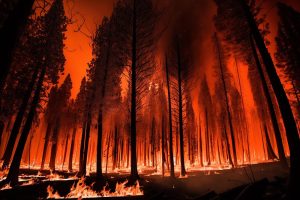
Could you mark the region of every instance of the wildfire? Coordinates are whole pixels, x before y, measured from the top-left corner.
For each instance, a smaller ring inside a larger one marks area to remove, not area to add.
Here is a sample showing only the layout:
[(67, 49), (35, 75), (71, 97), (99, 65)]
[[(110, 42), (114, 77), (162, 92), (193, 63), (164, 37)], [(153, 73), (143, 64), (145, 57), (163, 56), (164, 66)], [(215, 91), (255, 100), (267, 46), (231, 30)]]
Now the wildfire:
[[(65, 198), (83, 198), (108, 197), (112, 197), (133, 196), (140, 196), (144, 194), (142, 190), (141, 189), (139, 182), (137, 181), (135, 185), (127, 187), (126, 186), (127, 182), (128, 183), (127, 179), (125, 182), (121, 183), (117, 183), (116, 186), (114, 193), (110, 190), (108, 184), (99, 192), (94, 191), (92, 188), (93, 184), (90, 186), (85, 183), (85, 178), (81, 178), (77, 183), (73, 185), (70, 192)], [(57, 191), (53, 191), (55, 190), (50, 186), (48, 186), (47, 189), (48, 196), (47, 198), (55, 199), (59, 199), (64, 198), (59, 195)]]

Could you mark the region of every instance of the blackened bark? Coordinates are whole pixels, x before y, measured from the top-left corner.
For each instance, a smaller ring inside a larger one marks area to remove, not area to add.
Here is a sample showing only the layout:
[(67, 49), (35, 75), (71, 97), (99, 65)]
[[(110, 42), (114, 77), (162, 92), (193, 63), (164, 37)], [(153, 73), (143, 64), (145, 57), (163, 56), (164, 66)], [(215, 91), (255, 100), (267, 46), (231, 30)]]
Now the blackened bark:
[(256, 49), (252, 36), (250, 38), (251, 46), (253, 54), (256, 64), (257, 69), (259, 73), (260, 79), (262, 83), (262, 87), (267, 101), (267, 106), (271, 119), (276, 140), (278, 150), (279, 160), (280, 160), (282, 165), (286, 168), (288, 167), (287, 161), (285, 156), (283, 144), (279, 127), (278, 122), (276, 116), (275, 109), (273, 105), (271, 96), (270, 92), (268, 88), (267, 82), (263, 71), (262, 66), (259, 59)]
[(92, 121), (91, 116), (91, 112), (89, 111), (87, 115), (87, 121), (85, 137), (84, 145), (82, 162), (81, 166), (81, 170), (79, 171), (79, 175), (81, 176), (85, 176), (86, 174), (86, 166), (88, 153), (89, 141), (90, 135), (91, 119)]
[(162, 136), (161, 141), (161, 151), (162, 155), (160, 156), (162, 156), (161, 160), (162, 158), (162, 164), (161, 162), (162, 166), (161, 166), (162, 168), (162, 176), (164, 176), (165, 172), (165, 165), (164, 167), (165, 161), (165, 157), (164, 153), (165, 147), (165, 130), (164, 125), (165, 127), (164, 122), (164, 116), (162, 116), (162, 122), (161, 127), (162, 125), (161, 129), (162, 127), (161, 132)]
[(169, 77), (168, 60), (167, 55), (165, 60), (166, 74), (167, 83), (168, 99), (168, 105), (169, 123), (169, 153), (170, 171), (170, 177), (173, 178), (175, 177), (174, 167), (173, 152), (173, 141), (172, 118), (172, 112), (171, 99), (170, 84)]
[(179, 41), (177, 41), (177, 50), (176, 48), (177, 53), (178, 77), (178, 95), (179, 121), (179, 127), (180, 145), (180, 152), (181, 170), (181, 176), (185, 176), (186, 174), (184, 159), (184, 145), (183, 126), (183, 107), (182, 84), (182, 76), (181, 72), (182, 68), (181, 64), (181, 58)]
[(0, 97), (1, 97), (5, 81), (9, 72), (14, 50), (17, 43), (21, 35), (24, 30), (29, 17), (31, 13), (33, 4), (35, 0), (23, 0), (18, 2), (16, 6), (13, 10), (9, 15), (4, 24), (0, 30), (0, 66)]
[(71, 173), (73, 170), (72, 166), (73, 164), (73, 156), (74, 152), (75, 138), (77, 130), (76, 124), (75, 127), (74, 126), (72, 136), (71, 143), (69, 156), (69, 160), (68, 169)]
[(2, 141), (1, 138), (2, 140), (2, 135), (4, 131), (5, 126), (3, 121), (0, 121), (0, 145), (2, 145)]
[(68, 145), (69, 138), (69, 134), (68, 133), (66, 140), (64, 152), (63, 160), (62, 167), (62, 171), (65, 163), (67, 153)]
[(233, 153), (233, 159), (234, 163), (233, 167), (237, 166), (237, 154), (236, 150), (235, 137), (233, 125), (232, 119), (229, 102), (228, 96), (227, 85), (226, 87), (225, 77), (223, 69), (222, 59), (219, 40), (218, 39), (217, 34), (215, 34), (216, 43), (218, 52), (219, 65), (220, 69), (222, 82), (223, 86), (225, 99), (226, 105), (227, 116), (229, 123), (231, 138), (232, 147)]
[(264, 130), (266, 141), (267, 148), (268, 158), (270, 160), (277, 159), (277, 156), (276, 156), (272, 147), (268, 131), (266, 124), (264, 122)]
[[(84, 147), (86, 138), (85, 134), (86, 136), (86, 120), (84, 116), (83, 122), (82, 133), (81, 140), (80, 149), (79, 168), (80, 173), (82, 170), (83, 163), (84, 151)], [(81, 176), (79, 173), (78, 176)]]
[(198, 133), (199, 131), (198, 143), (199, 159), (200, 165), (202, 168), (203, 164), (203, 153), (202, 138), (202, 132), (201, 123), (200, 112), (199, 114), (199, 128)]
[(131, 134), (131, 138), (130, 136), (131, 142), (131, 172), (130, 177), (132, 181), (139, 179), (137, 168), (136, 146), (136, 68), (137, 62), (136, 64), (137, 58), (137, 27), (136, 4), (136, 0), (133, 0), (133, 11), (132, 38), (132, 57), (131, 62), (132, 60), (131, 75), (131, 129), (130, 127)]
[(207, 108), (205, 108), (205, 121), (206, 119), (205, 123), (206, 121), (205, 125), (206, 123), (205, 128), (206, 126), (205, 133), (205, 141), (206, 153), (206, 157), (207, 165), (209, 166), (211, 164), (210, 153), (210, 148), (209, 135), (209, 131), (208, 116)]
[(18, 177), (20, 168), (20, 164), (25, 145), (34, 119), (40, 98), (41, 91), (43, 86), (43, 83), (46, 71), (46, 68), (44, 67), (41, 72), (40, 75), (34, 95), (28, 115), (22, 132), (15, 152), (13, 160), (11, 165), (5, 182), (9, 183), (13, 186), (17, 184), (18, 182)]
[(33, 74), (30, 82), (27, 89), (19, 109), (9, 138), (4, 155), (3, 156), (3, 161), (2, 170), (8, 167), (13, 151), (16, 141), (18, 135), (21, 127), (22, 123), (26, 110), (27, 107), (30, 100), (31, 95), (34, 88), (34, 86), (38, 77), (39, 69), (37, 66)]
[(118, 148), (119, 145), (118, 140), (118, 129), (117, 125), (115, 125), (114, 138), (114, 142), (113, 157), (113, 164), (112, 169), (113, 171), (116, 167), (117, 162)]
[(55, 170), (56, 161), (57, 149), (58, 138), (60, 127), (60, 120), (59, 117), (56, 121), (54, 129), (52, 135), (51, 142), (52, 142), (51, 146), (51, 150), (49, 166), (50, 170), (54, 172)]
[(229, 141), (227, 131), (227, 129), (224, 117), (223, 118), (222, 123), (223, 121), (223, 127), (224, 131), (221, 132), (223, 132), (225, 137), (226, 145), (228, 156), (229, 164), (233, 166), (234, 166), (233, 163), (232, 155), (231, 153)]
[(291, 163), (289, 180), (288, 197), (290, 199), (295, 199), (300, 198), (300, 194), (298, 188), (300, 184), (300, 141), (298, 133), (297, 127), (290, 104), (282, 84), (278, 75), (272, 59), (264, 42), (264, 40), (261, 34), (254, 18), (251, 12), (249, 7), (245, 1), (246, 0), (240, 0), (247, 18), (250, 27), (257, 46), (261, 55), (263, 61), (270, 81), (274, 91), (281, 113), (284, 124), (286, 131), (287, 138), (290, 150), (290, 165)]
[(52, 124), (50, 123), (48, 123), (46, 132), (44, 145), (42, 157), (41, 166), (41, 170), (45, 169), (44, 168), (45, 161), (47, 153), (48, 146), (51, 132), (52, 130)]

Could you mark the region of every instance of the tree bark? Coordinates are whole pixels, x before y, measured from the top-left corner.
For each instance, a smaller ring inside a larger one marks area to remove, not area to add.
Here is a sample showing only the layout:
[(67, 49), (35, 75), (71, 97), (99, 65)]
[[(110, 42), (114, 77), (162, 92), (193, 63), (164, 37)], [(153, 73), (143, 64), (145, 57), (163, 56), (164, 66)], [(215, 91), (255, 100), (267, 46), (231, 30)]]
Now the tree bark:
[(74, 150), (75, 140), (77, 129), (76, 124), (75, 127), (73, 129), (71, 144), (69, 156), (69, 162), (68, 169), (71, 173), (73, 171), (72, 167), (73, 163), (73, 158)]
[(6, 148), (5, 152), (3, 156), (3, 161), (2, 170), (3, 170), (8, 167), (13, 151), (16, 141), (18, 135), (21, 127), (22, 123), (26, 110), (27, 107), (30, 100), (31, 95), (34, 88), (34, 86), (38, 77), (39, 70), (38, 67), (37, 67), (34, 72), (23, 99), (22, 100), (22, 104), (21, 104), (16, 117)]
[(44, 168), (45, 161), (47, 153), (48, 146), (49, 142), (49, 139), (51, 134), (52, 128), (52, 124), (50, 123), (48, 123), (45, 137), (45, 141), (43, 151), (41, 165), (41, 170), (45, 169)]
[(36, 114), (36, 109), (38, 105), (40, 98), (41, 91), (43, 86), (44, 76), (45, 78), (46, 69), (44, 66), (40, 74), (40, 75), (34, 95), (28, 115), (22, 132), (15, 152), (13, 160), (11, 165), (5, 182), (9, 183), (13, 186), (17, 184), (18, 182), (18, 178), (21, 160), (24, 149), (30, 130), (31, 129), (35, 114)]
[(169, 123), (169, 153), (170, 171), (170, 177), (173, 178), (175, 177), (174, 167), (173, 152), (173, 141), (172, 118), (172, 112), (171, 99), (170, 84), (169, 77), (168, 60), (167, 55), (166, 57), (165, 63), (166, 71), (167, 86), (168, 96), (168, 105)]
[(139, 179), (137, 168), (136, 145), (136, 86), (136, 79), (137, 51), (137, 25), (136, 4), (136, 0), (133, 0), (133, 11), (132, 38), (132, 57), (131, 62), (132, 60), (131, 75), (131, 129), (130, 127), (131, 135), (130, 137), (131, 141), (131, 170), (130, 177), (133, 181), (137, 179)]
[(274, 64), (266, 46), (263, 38), (261, 34), (254, 18), (249, 7), (245, 1), (246, 0), (240, 0), (241, 4), (243, 7), (250, 27), (255, 41), (261, 55), (263, 61), (270, 81), (272, 86), (280, 109), (284, 124), (286, 132), (288, 143), (290, 150), (290, 172), (288, 192), (288, 198), (291, 199), (300, 198), (300, 194), (298, 190), (298, 186), (300, 185), (300, 141), (299, 137), (296, 123), (286, 94), (282, 84), (278, 75)]
[(225, 79), (223, 68), (222, 59), (220, 49), (220, 44), (216, 33), (215, 32), (215, 37), (217, 46), (218, 54), (219, 64), (221, 75), (222, 82), (224, 91), (224, 94), (225, 98), (227, 115), (229, 123), (231, 139), (233, 154), (233, 167), (237, 166), (237, 156), (235, 140), (234, 128), (233, 127), (232, 119), (229, 102), (227, 89)]
[(183, 100), (182, 93), (182, 80), (181, 69), (182, 71), (181, 61), (180, 48), (179, 41), (177, 41), (177, 47), (176, 51), (177, 51), (178, 77), (178, 96), (179, 116), (179, 127), (180, 145), (180, 152), (181, 170), (181, 176), (185, 176), (186, 174), (184, 159), (184, 144), (183, 125), (183, 105), (182, 98)]
[(263, 70), (258, 56), (254, 42), (251, 35), (250, 39), (251, 41), (251, 46), (256, 64), (257, 69), (259, 73), (260, 79), (262, 83), (262, 87), (264, 92), (264, 96), (266, 97), (268, 109), (271, 119), (276, 140), (278, 150), (279, 160), (281, 161), (282, 167), (283, 165), (286, 169), (288, 166), (287, 161), (285, 156), (284, 149), (283, 145), (280, 131), (278, 123), (276, 116), (275, 109), (273, 105), (271, 96)]
[(56, 161), (57, 149), (58, 138), (60, 127), (60, 119), (58, 118), (55, 123), (56, 123), (53, 131), (52, 137), (51, 141), (52, 140), (51, 150), (49, 166), (50, 170), (54, 172), (55, 170)]

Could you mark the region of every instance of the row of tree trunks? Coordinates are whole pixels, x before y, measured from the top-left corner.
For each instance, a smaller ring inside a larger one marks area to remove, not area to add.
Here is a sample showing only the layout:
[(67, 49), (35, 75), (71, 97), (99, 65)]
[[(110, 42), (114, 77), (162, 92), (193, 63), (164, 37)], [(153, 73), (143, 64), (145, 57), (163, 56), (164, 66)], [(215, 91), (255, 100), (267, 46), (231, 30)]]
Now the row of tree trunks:
[(298, 190), (298, 186), (300, 185), (300, 141), (296, 123), (293, 114), (290, 104), (282, 84), (278, 75), (271, 57), (266, 46), (263, 38), (261, 34), (254, 18), (249, 7), (245, 1), (246, 0), (240, 0), (241, 4), (243, 7), (256, 44), (261, 56), (274, 92), (278, 103), (283, 120), (286, 132), (289, 147), (290, 151), (290, 161), (291, 165), (290, 168), (290, 172), (288, 198), (291, 199), (295, 198), (300, 197), (300, 194)]

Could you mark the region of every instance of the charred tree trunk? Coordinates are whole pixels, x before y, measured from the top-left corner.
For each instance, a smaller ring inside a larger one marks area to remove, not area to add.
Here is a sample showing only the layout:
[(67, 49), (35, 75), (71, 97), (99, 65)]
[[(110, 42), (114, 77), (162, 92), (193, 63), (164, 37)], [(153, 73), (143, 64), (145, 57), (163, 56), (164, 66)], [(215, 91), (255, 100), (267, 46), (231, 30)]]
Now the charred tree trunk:
[(168, 105), (169, 123), (169, 153), (170, 171), (170, 177), (173, 178), (175, 177), (174, 167), (173, 152), (173, 141), (172, 118), (172, 112), (171, 99), (170, 84), (169, 77), (168, 60), (167, 55), (166, 57), (165, 63), (166, 71), (167, 86), (168, 98)]
[(180, 145), (180, 152), (181, 170), (181, 176), (185, 176), (186, 174), (184, 159), (184, 144), (183, 125), (183, 108), (182, 85), (182, 76), (181, 72), (182, 68), (181, 63), (181, 58), (179, 41), (177, 41), (177, 50), (176, 48), (177, 53), (178, 77), (178, 101), (179, 117), (179, 127)]
[(52, 141), (51, 150), (49, 166), (50, 170), (54, 172), (55, 170), (56, 161), (57, 149), (58, 138), (60, 127), (60, 119), (58, 118), (55, 123), (56, 123), (52, 134), (52, 139), (51, 139)]
[(164, 116), (162, 116), (162, 125), (161, 129), (162, 127), (161, 134), (162, 132), (161, 145), (161, 150), (162, 156), (161, 154), (162, 158), (161, 157), (162, 161), (162, 167), (161, 165), (162, 169), (162, 176), (164, 176), (165, 172), (165, 165), (164, 167), (165, 161), (165, 157), (164, 153), (165, 147), (165, 135), (164, 120)]
[(68, 145), (69, 137), (69, 133), (68, 133), (65, 144), (64, 154), (63, 158), (62, 169), (62, 171), (65, 163), (67, 153)]
[(221, 75), (222, 82), (224, 91), (224, 94), (225, 98), (227, 115), (229, 123), (231, 138), (232, 147), (233, 153), (233, 159), (234, 163), (233, 167), (237, 166), (237, 154), (236, 150), (235, 137), (233, 125), (232, 119), (229, 102), (227, 88), (226, 84), (225, 79), (223, 68), (222, 59), (220, 49), (220, 44), (217, 35), (215, 34), (216, 43), (217, 45), (219, 64)]
[(114, 170), (116, 167), (117, 163), (118, 147), (119, 146), (118, 139), (118, 129), (117, 125), (115, 125), (115, 129), (114, 142), (113, 158), (113, 164), (112, 169)]
[(254, 42), (251, 35), (250, 41), (251, 39), (251, 45), (258, 72), (259, 72), (260, 80), (261, 80), (264, 93), (265, 97), (266, 97), (268, 109), (273, 127), (277, 145), (278, 151), (279, 159), (284, 167), (288, 167), (287, 161), (285, 156), (284, 149), (283, 145), (280, 131), (278, 123), (276, 116), (275, 109), (273, 105), (271, 95), (269, 91), (267, 82), (261, 65), (256, 49)]
[(300, 185), (300, 141), (298, 133), (297, 127), (290, 104), (282, 84), (278, 75), (271, 57), (265, 44), (262, 35), (261, 35), (258, 27), (249, 7), (244, 0), (240, 0), (247, 18), (250, 27), (255, 41), (261, 55), (263, 61), (270, 81), (272, 86), (280, 109), (284, 124), (286, 132), (288, 142), (290, 150), (290, 165), (291, 163), (289, 180), (288, 197), (291, 199), (300, 197), (300, 194), (298, 190), (298, 186)]
[(201, 123), (200, 112), (199, 114), (199, 128), (198, 133), (199, 131), (198, 143), (199, 159), (200, 165), (202, 168), (203, 164), (203, 154), (202, 139), (202, 134)]
[(18, 1), (17, 5), (9, 15), (2, 27), (0, 29), (0, 67), (1, 65), (0, 72), (0, 97), (1, 99), (3, 89), (7, 76), (9, 72), (15, 47), (21, 35), (25, 28), (27, 22), (32, 10), (33, 5), (35, 0), (21, 0), (23, 1)]
[(87, 121), (86, 128), (85, 139), (84, 143), (83, 154), (81, 166), (81, 170), (79, 172), (79, 176), (85, 176), (86, 174), (86, 168), (88, 152), (89, 142), (90, 133), (91, 121), (91, 113), (89, 108), (89, 111), (87, 115)]
[(44, 168), (45, 161), (47, 153), (48, 146), (49, 142), (50, 135), (52, 130), (52, 124), (50, 123), (48, 123), (45, 137), (45, 141), (43, 151), (41, 163), (41, 170), (45, 169)]
[[(87, 126), (86, 119), (83, 119), (82, 135), (81, 140), (80, 148), (79, 163), (79, 171), (82, 172), (83, 162), (84, 152), (84, 148), (86, 137), (86, 128)], [(81, 176), (81, 174), (78, 174), (78, 176)]]
[(209, 134), (209, 128), (208, 119), (208, 115), (207, 108), (205, 108), (205, 116), (206, 124), (205, 128), (206, 126), (205, 133), (205, 139), (206, 153), (206, 157), (207, 165), (209, 166), (211, 164), (210, 155), (210, 149)]
[(71, 172), (74, 170), (72, 169), (73, 161), (74, 148), (75, 142), (75, 138), (77, 130), (76, 125), (75, 126), (73, 129), (73, 131), (72, 136), (70, 149), (69, 158), (68, 170)]
[(156, 119), (152, 118), (151, 133), (151, 155), (152, 167), (156, 166), (155, 165), (155, 147), (156, 149), (155, 144), (155, 130), (156, 132), (155, 127), (155, 120)]
[(227, 129), (224, 117), (223, 118), (223, 127), (224, 131), (223, 131), (225, 138), (227, 151), (228, 155), (229, 163), (230, 165), (234, 166), (233, 163), (232, 155), (231, 153), (229, 141), (227, 131)]
[(131, 129), (130, 127), (131, 134), (130, 138), (131, 140), (131, 172), (130, 177), (133, 181), (140, 178), (139, 177), (137, 167), (136, 145), (136, 96), (137, 92), (136, 77), (136, 68), (137, 62), (136, 64), (137, 58), (137, 27), (136, 4), (136, 0), (133, 0), (133, 11), (132, 38), (132, 57), (131, 62), (132, 60), (131, 75)]
[(46, 68), (44, 67), (41, 72), (39, 78), (36, 89), (34, 93), (34, 95), (26, 121), (22, 132), (13, 158), (12, 163), (10, 167), (9, 172), (5, 181), (6, 182), (13, 186), (17, 184), (18, 184), (18, 178), (21, 160), (24, 149), (30, 130), (31, 129), (35, 114), (36, 114), (36, 109), (38, 106), (39, 101), (45, 75), (46, 71)]
[(276, 156), (272, 147), (268, 131), (266, 124), (264, 122), (264, 130), (266, 141), (267, 148), (268, 158), (270, 160), (277, 159), (277, 156)]
[(21, 127), (22, 123), (26, 110), (27, 107), (30, 100), (31, 95), (34, 88), (34, 86), (38, 77), (39, 70), (37, 66), (32, 76), (31, 80), (28, 86), (28, 88), (25, 94), (23, 100), (22, 98), (22, 103), (19, 109), (9, 138), (4, 155), (3, 156), (3, 161), (2, 170), (8, 167), (13, 151), (16, 141), (18, 135)]

